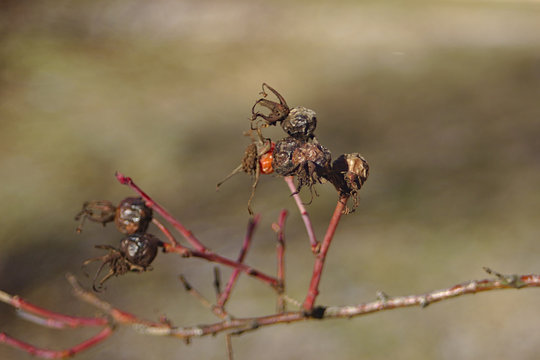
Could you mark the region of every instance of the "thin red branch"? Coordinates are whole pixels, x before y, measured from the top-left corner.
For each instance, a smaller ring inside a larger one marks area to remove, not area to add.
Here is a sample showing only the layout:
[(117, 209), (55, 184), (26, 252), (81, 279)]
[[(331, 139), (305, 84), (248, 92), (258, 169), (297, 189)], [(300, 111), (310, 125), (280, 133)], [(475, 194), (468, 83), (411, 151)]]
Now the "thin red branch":
[[(99, 317), (81, 317), (65, 315), (42, 308), (26, 301), (17, 296), (12, 296), (0, 290), (0, 301), (8, 304), (26, 313), (36, 315), (45, 321), (38, 323), (41, 325), (54, 328), (60, 328), (69, 327), (73, 328), (78, 327), (85, 327), (102, 326), (107, 325), (107, 320)], [(38, 321), (31, 320), (37, 323)]]
[(0, 343), (4, 343), (15, 348), (22, 350), (32, 355), (47, 359), (67, 358), (96, 345), (107, 338), (112, 334), (113, 330), (111, 327), (107, 326), (99, 332), (99, 333), (85, 341), (71, 348), (63, 350), (53, 350), (40, 348), (12, 337), (4, 333), (0, 333)]
[(131, 178), (125, 176), (119, 172), (116, 172), (115, 176), (120, 183), (128, 186), (136, 192), (146, 201), (147, 205), (153, 209), (169, 222), (174, 227), (178, 230), (187, 241), (198, 251), (203, 253), (209, 250), (193, 235), (193, 233), (186, 228), (166, 210), (161, 206), (157, 203), (138, 186), (135, 184)]
[[(171, 244), (172, 245), (178, 247), (182, 247), (175, 238), (172, 234), (160, 221), (155, 218), (152, 218), (152, 222), (167, 238)], [(186, 252), (190, 251), (186, 247)]]
[(282, 295), (285, 291), (285, 239), (284, 235), (286, 218), (288, 214), (287, 210), (282, 210), (280, 214), (276, 229), (277, 231), (277, 243), (276, 247), (277, 257), (277, 278), (280, 284), (280, 293), (278, 297), (278, 311), (283, 312), (285, 309), (285, 302)]
[(347, 203), (348, 196), (342, 196), (338, 201), (324, 238), (322, 244), (320, 251), (317, 255), (315, 262), (311, 280), (307, 295), (304, 301), (303, 307), (307, 312), (312, 311), (315, 300), (319, 293), (318, 287), (320, 282), (321, 277), (326, 257), (328, 251), (338, 225)]
[(298, 193), (295, 185), (292, 176), (285, 176), (284, 179), (288, 186), (299, 210), (305, 226), (307, 232), (311, 247), (311, 249), (314, 254), (318, 254), (320, 249), (320, 244), (317, 240), (314, 231), (309, 215)]
[(227, 313), (220, 306), (214, 305), (209, 301), (196, 289), (189, 283), (182, 274), (179, 278), (182, 283), (186, 291), (196, 299), (206, 308), (210, 310), (213, 314), (222, 319), (225, 319), (229, 317)]
[[(247, 253), (249, 249), (255, 229), (260, 220), (260, 215), (258, 214), (249, 219), (246, 233), (242, 247), (237, 259), (237, 263), (242, 264)], [(235, 268), (232, 273), (227, 283), (224, 291), (220, 295), (216, 306), (223, 308), (228, 300), (238, 277), (240, 275), (241, 269)]]

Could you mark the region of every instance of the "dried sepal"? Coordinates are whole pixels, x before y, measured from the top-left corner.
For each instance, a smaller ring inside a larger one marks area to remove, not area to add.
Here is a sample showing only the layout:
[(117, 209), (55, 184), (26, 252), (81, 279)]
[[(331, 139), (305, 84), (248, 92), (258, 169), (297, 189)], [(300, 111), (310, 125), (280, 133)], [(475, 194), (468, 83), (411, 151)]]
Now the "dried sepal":
[(81, 233), (85, 220), (87, 219), (91, 221), (101, 223), (104, 227), (106, 223), (114, 221), (116, 209), (114, 205), (110, 201), (102, 200), (96, 200), (84, 202), (82, 209), (75, 217), (76, 221), (82, 220), (76, 230), (78, 234)]
[[(258, 118), (262, 118), (266, 123), (266, 125), (274, 125), (279, 122), (283, 121), (289, 114), (290, 110), (283, 96), (274, 89), (267, 84), (263, 82), (261, 95), (264, 97), (256, 101), (252, 108), (252, 116), (251, 120), (255, 122)], [(280, 103), (266, 99), (267, 95), (268, 95), (265, 91), (265, 87), (273, 93), (278, 99)], [(262, 106), (268, 108), (271, 112), (267, 115), (262, 113), (255, 110), (256, 106)]]
[(240, 172), (244, 172), (248, 174), (253, 178), (252, 189), (248, 203), (248, 212), (252, 215), (253, 213), (251, 205), (259, 179), (261, 173), (264, 174), (269, 174), (273, 172), (273, 151), (275, 144), (269, 139), (263, 137), (259, 130), (257, 132), (258, 138), (254, 139), (252, 132), (248, 132), (252, 139), (252, 143), (247, 146), (240, 164), (229, 174), (216, 185), (217, 190), (223, 183), (236, 174)]

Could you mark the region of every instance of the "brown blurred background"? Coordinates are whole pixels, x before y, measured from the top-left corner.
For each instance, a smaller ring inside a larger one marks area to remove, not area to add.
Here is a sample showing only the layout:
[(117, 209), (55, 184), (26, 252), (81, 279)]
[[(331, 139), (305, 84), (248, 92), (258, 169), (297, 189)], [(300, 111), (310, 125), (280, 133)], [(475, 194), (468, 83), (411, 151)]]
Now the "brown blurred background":
[[(116, 244), (121, 236), (112, 228), (88, 223), (82, 235), (76, 236), (74, 216), (86, 199), (109, 199), (117, 202), (133, 192), (114, 181), (116, 169), (130, 175), (215, 251), (234, 258), (240, 246), (248, 217), (246, 205), (251, 183), (247, 175), (236, 176), (215, 193), (215, 183), (238, 164), (248, 140), (242, 135), (263, 81), (279, 90), (291, 106), (303, 105), (318, 111), (318, 138), (335, 154), (360, 151), (372, 166), (357, 212), (344, 218), (331, 248), (318, 302), (322, 304), (352, 304), (374, 299), (378, 288), (392, 295), (419, 293), (484, 276), (482, 265), (507, 273), (539, 273), (540, 151), (540, 1), (137, 1), (3, 1), (0, 9), (0, 288), (49, 308), (73, 314), (93, 315), (96, 311), (72, 298), (64, 274), (71, 271), (89, 286), (79, 267), (83, 260), (102, 254), (93, 244)], [(458, 359), (503, 358), (536, 359), (540, 356), (538, 290), (490, 293), (462, 298), (420, 309), (397, 310), (350, 320), (275, 326), (233, 339), (237, 359)], [(112, 279), (102, 297), (119, 307), (153, 320), (165, 314), (176, 324), (185, 326), (215, 321), (180, 285), (176, 276), (182, 272), (204, 294), (213, 297), (211, 264), (160, 254), (152, 272)], [(283, 207), (292, 211), (287, 226), (288, 293), (299, 300), (305, 294), (313, 261), (303, 226), (284, 182), (274, 176), (261, 180), (253, 207), (264, 216), (247, 262), (269, 272), (275, 272), (275, 238), (270, 227)], [(195, 339), (189, 347), (174, 339), (143, 336), (123, 327), (106, 342), (80, 355), (79, 359), (225, 359), (224, 337)], [(43, 347), (69, 347), (92, 333), (82, 330), (67, 332), (44, 329), (18, 318), (10, 307), (0, 304), (0, 330)], [(274, 296), (266, 286), (242, 276), (229, 305), (234, 316), (266, 315), (274, 310)], [(335, 204), (336, 192), (328, 185), (317, 187), (320, 195), (309, 208), (320, 238)], [(28, 359), (29, 355), (0, 345), (1, 359)]]

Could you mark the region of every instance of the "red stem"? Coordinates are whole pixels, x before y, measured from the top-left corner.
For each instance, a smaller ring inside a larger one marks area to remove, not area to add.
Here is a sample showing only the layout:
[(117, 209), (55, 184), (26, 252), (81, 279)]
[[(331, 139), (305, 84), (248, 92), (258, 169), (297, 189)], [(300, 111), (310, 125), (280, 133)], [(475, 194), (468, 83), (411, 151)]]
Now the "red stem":
[(312, 310), (315, 300), (319, 293), (318, 289), (327, 253), (339, 222), (347, 203), (348, 196), (344, 196), (339, 199), (323, 240), (320, 251), (316, 258), (309, 289), (303, 304), (303, 308), (308, 312)]
[(115, 176), (120, 183), (128, 186), (136, 192), (146, 201), (147, 205), (154, 209), (158, 213), (177, 229), (184, 237), (196, 250), (200, 252), (205, 252), (209, 250), (186, 228), (167, 211), (157, 203), (148, 195), (140, 188), (135, 184), (131, 178), (125, 176), (119, 172), (116, 172)]
[(287, 210), (282, 210), (280, 214), (278, 225), (277, 246), (276, 245), (277, 255), (277, 278), (281, 285), (282, 293), (285, 289), (285, 264), (284, 260), (285, 254), (285, 243), (284, 234), (285, 224), (286, 218), (288, 214)]
[[(237, 263), (239, 264), (243, 263), (245, 257), (251, 243), (254, 231), (260, 219), (260, 215), (258, 213), (254, 218), (250, 218), (247, 229), (243, 244), (241, 250), (237, 259)], [(225, 290), (221, 294), (218, 299), (217, 306), (223, 308), (228, 300), (237, 279), (240, 274), (241, 270), (239, 268), (235, 268), (228, 281)]]
[(287, 184), (296, 203), (306, 228), (312, 251), (314, 254), (318, 254), (320, 250), (320, 243), (317, 241), (309, 215), (296, 189), (292, 176), (285, 176), (284, 179)]
[(108, 326), (94, 336), (83, 342), (69, 349), (63, 350), (52, 350), (39, 348), (14, 338), (4, 333), (0, 333), (0, 343), (4, 343), (13, 347), (24, 351), (35, 356), (48, 359), (65, 358), (76, 354), (89, 348), (94, 346), (107, 338), (113, 333), (113, 329)]
[(81, 327), (102, 326), (107, 325), (107, 318), (82, 317), (70, 316), (54, 312), (32, 304), (16, 296), (12, 296), (6, 293), (0, 291), (0, 300), (7, 303), (20, 310), (44, 318), (45, 321), (38, 323), (47, 327), (60, 328), (65, 327), (65, 326), (74, 328), (77, 327)]

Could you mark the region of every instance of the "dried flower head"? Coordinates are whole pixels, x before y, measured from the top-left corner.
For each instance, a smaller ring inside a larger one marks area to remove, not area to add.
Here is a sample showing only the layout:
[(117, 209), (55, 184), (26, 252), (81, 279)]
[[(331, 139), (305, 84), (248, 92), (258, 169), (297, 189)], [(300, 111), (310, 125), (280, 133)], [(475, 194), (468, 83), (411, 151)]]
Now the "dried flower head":
[(341, 195), (347, 195), (353, 198), (353, 211), (358, 205), (358, 192), (361, 188), (367, 179), (369, 174), (369, 165), (365, 159), (358, 153), (352, 153), (350, 154), (344, 154), (338, 157), (332, 164), (332, 170), (329, 174), (328, 178), (330, 182), (332, 182)]

